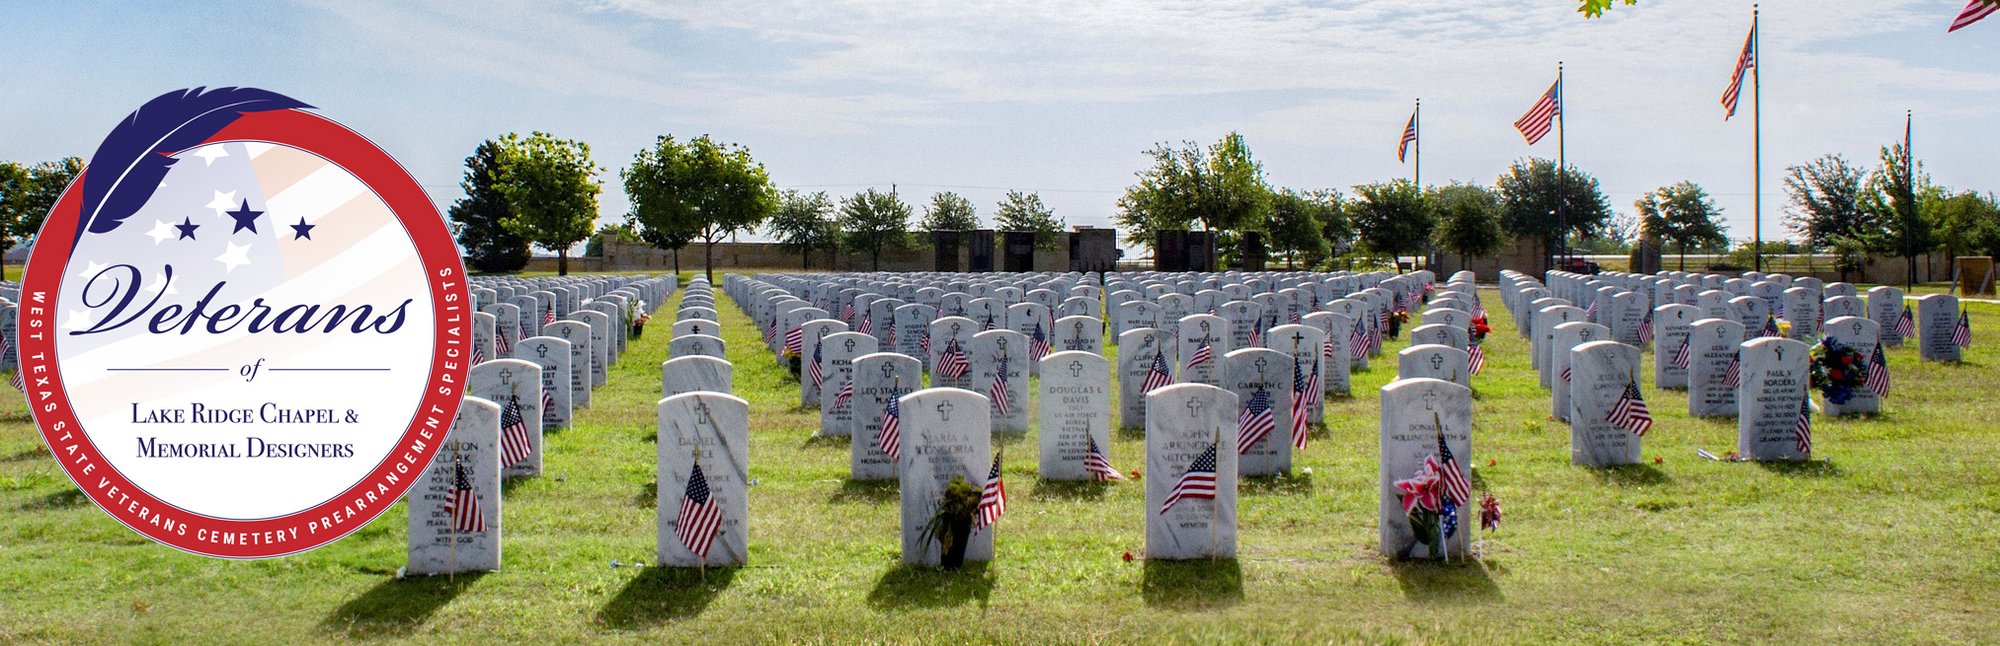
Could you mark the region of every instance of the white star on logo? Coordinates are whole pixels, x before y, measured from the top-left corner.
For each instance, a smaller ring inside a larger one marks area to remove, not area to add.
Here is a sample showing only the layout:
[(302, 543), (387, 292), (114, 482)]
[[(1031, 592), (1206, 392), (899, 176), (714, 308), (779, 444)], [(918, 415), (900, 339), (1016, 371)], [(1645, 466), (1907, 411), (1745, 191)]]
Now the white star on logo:
[(198, 157), (204, 160), (204, 167), (211, 166), (215, 159), (230, 156), (221, 144), (215, 144), (200, 147), (193, 152), (193, 156)]
[(105, 263), (91, 260), (83, 270), (79, 272), (78, 276), (86, 281), (92, 278), (109, 266)]
[(222, 191), (214, 191), (215, 199), (205, 206), (215, 210), (218, 217), (225, 216), (227, 211), (238, 207), (235, 191), (224, 192)]
[(227, 273), (242, 265), (252, 264), (247, 255), (251, 245), (238, 245), (229, 241), (226, 252), (214, 259), (225, 264)]
[(166, 294), (178, 294), (178, 289), (169, 283), (164, 270), (156, 272), (155, 279), (146, 286), (146, 290), (150, 293), (159, 293), (164, 288)]
[(74, 331), (86, 329), (92, 326), (94, 322), (91, 317), (89, 310), (85, 309), (70, 309), (65, 321), (61, 327), (66, 331)]
[(174, 226), (165, 221), (160, 220), (156, 220), (154, 225), (146, 235), (154, 240), (156, 246), (161, 243), (176, 236), (177, 232)]

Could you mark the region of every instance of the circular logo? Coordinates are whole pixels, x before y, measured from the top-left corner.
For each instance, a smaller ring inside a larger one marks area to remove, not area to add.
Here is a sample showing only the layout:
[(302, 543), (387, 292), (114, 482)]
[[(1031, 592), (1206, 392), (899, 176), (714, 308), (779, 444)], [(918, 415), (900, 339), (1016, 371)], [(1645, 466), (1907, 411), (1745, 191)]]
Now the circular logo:
[(19, 308), (20, 379), (34, 416), (55, 458), (90, 499), (123, 524), (156, 541), (197, 554), (232, 558), (268, 558), (321, 546), (365, 525), (406, 494), (438, 451), (460, 402), (470, 351), (470, 303), (461, 260), (440, 215), (413, 178), (373, 143), (288, 97), (251, 88), (174, 91), (150, 101), (116, 126), (61, 198), (38, 235), (25, 273)]

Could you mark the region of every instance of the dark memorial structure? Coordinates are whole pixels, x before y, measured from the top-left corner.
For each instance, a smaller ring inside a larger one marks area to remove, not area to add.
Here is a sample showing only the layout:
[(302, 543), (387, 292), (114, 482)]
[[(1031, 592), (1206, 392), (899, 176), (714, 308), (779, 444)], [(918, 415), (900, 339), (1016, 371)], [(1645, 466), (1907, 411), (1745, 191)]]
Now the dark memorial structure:
[(968, 272), (994, 272), (995, 232), (992, 230), (975, 230), (966, 232), (965, 242), (968, 252)]
[(1002, 232), (1003, 246), (1003, 269), (1008, 272), (1030, 272), (1034, 271), (1036, 233), (1032, 232), (1016, 231)]
[(932, 232), (934, 253), (934, 271), (943, 272), (958, 272), (963, 270), (960, 262), (960, 241), (965, 232), (957, 231), (938, 230)]

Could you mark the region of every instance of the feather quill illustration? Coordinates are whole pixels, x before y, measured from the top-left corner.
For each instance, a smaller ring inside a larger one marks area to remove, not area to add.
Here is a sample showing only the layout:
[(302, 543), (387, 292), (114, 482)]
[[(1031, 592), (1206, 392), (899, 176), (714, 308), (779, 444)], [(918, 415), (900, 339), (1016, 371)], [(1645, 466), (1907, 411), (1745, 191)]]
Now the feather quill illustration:
[(209, 90), (198, 88), (169, 92), (147, 102), (113, 129), (90, 159), (84, 177), (82, 213), (74, 244), (86, 233), (104, 233), (114, 230), (127, 218), (143, 206), (176, 161), (173, 155), (201, 144), (245, 113), (311, 107), (297, 100), (269, 91), (253, 88), (222, 87)]

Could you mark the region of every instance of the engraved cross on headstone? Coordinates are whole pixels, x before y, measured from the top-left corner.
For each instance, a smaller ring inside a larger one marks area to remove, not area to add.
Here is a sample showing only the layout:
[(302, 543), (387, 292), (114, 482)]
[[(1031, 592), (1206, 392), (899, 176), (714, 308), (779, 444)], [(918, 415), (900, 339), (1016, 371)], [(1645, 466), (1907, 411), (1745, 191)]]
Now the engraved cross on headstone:
[(1083, 367), (1079, 361), (1073, 360), (1068, 367), (1074, 377), (1080, 378), (1081, 372), (1083, 371)]
[(1433, 354), (1430, 358), (1430, 362), (1432, 366), (1433, 371), (1440, 371), (1444, 358), (1440, 355)]
[(510, 385), (513, 374), (510, 368), (503, 368), (499, 373), (501, 385)]
[(549, 348), (546, 343), (541, 343), (536, 346), (536, 350), (538, 358), (546, 358)]
[(1434, 389), (1427, 389), (1421, 397), (1425, 402), (1426, 410), (1435, 410), (1435, 402), (1439, 396)]
[(1191, 399), (1184, 404), (1190, 412), (1190, 416), (1198, 417), (1204, 405), (1202, 401), (1198, 399)]
[(941, 421), (950, 421), (950, 413), (953, 407), (947, 400), (946, 402), (941, 402), (936, 408), (940, 416)]
[(1259, 356), (1253, 363), (1253, 364), (1257, 369), (1260, 381), (1264, 380), (1266, 368), (1269, 362), (1268, 362), (1267, 358)]

